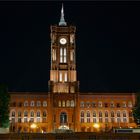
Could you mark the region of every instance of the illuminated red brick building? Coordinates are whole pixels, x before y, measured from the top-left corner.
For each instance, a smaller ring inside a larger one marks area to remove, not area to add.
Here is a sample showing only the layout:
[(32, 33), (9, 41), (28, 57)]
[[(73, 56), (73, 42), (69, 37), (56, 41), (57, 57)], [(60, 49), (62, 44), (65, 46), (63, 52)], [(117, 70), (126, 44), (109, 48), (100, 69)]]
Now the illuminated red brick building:
[[(76, 26), (68, 26), (64, 18), (63, 6), (62, 8), (60, 21), (58, 25), (51, 26), (51, 64), (49, 86), (49, 92), (42, 93), (32, 92), (15, 92), (10, 93), (11, 95), (10, 113), (11, 127), (11, 131), (32, 132), (52, 132), (63, 129), (70, 129), (76, 132), (83, 131), (95, 131), (99, 130), (111, 129), (114, 127), (135, 127), (135, 123), (133, 122), (132, 109), (135, 103), (135, 93), (79, 93), (79, 81), (77, 80), (76, 61), (76, 49), (75, 38)], [(37, 127), (31, 127), (33, 123)]]

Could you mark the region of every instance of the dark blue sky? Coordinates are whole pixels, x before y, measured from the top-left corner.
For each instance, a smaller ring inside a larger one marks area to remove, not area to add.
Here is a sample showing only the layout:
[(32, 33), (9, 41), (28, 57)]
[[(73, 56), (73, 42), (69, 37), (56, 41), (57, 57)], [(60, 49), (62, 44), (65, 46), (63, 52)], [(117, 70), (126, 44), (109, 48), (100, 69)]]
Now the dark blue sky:
[[(77, 29), (76, 36), (77, 52), (77, 66), (78, 78), (80, 82), (80, 88), (82, 92), (134, 92), (140, 90), (140, 15), (140, 2), (126, 2), (78, 2), (66, 1), (64, 2), (65, 19), (68, 24), (76, 25)], [(8, 85), (10, 91), (48, 91), (48, 86), (50, 63), (50, 24), (58, 24), (60, 16), (61, 2), (0, 2), (0, 58), (1, 62), (0, 67), (0, 83), (4, 83)]]

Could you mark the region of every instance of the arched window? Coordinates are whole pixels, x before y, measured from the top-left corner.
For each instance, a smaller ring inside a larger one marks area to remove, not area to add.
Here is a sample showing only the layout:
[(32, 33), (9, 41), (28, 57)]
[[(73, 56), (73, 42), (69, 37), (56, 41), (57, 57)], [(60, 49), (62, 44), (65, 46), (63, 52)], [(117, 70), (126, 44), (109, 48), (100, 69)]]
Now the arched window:
[(87, 111), (87, 123), (90, 123), (90, 113), (91, 112)]
[(120, 111), (117, 111), (117, 117), (120, 117)]
[(28, 101), (25, 101), (24, 104), (25, 107), (29, 106), (28, 105)]
[(36, 116), (39, 117), (40, 117), (40, 111), (37, 111), (37, 112)]
[(123, 117), (126, 117), (126, 111), (123, 111)]
[(84, 111), (81, 111), (81, 117), (84, 117)]
[(68, 99), (66, 102), (66, 106), (69, 107), (70, 105), (70, 101)]
[(114, 117), (114, 111), (111, 111), (111, 117)]
[(92, 102), (92, 107), (96, 107), (96, 103), (94, 102)]
[(109, 112), (105, 111), (105, 117), (108, 117), (108, 113)]
[(58, 106), (61, 107), (61, 101), (59, 99), (58, 104)]
[(80, 107), (84, 107), (84, 102), (82, 100), (80, 103)]
[(123, 102), (122, 104), (122, 108), (123, 106), (125, 109), (126, 105), (126, 102)]
[(21, 111), (18, 111), (18, 117), (21, 117), (22, 115)]
[(111, 107), (113, 108), (114, 107), (114, 103), (115, 102), (111, 101), (110, 106)]
[(34, 117), (34, 111), (31, 111), (30, 113), (30, 117)]
[(24, 111), (24, 117), (28, 117), (28, 112), (26, 111)]
[(67, 82), (67, 72), (65, 72), (64, 75), (64, 81)]
[(74, 102), (75, 101), (71, 100), (71, 107), (74, 107)]
[(86, 107), (89, 108), (90, 106), (90, 102), (86, 102)]
[(99, 115), (99, 117), (102, 117), (102, 112), (100, 110)]
[(100, 100), (98, 103), (98, 107), (102, 107), (102, 102)]
[(15, 117), (15, 111), (12, 111), (11, 116), (14, 117)]
[(96, 113), (97, 112), (93, 111), (93, 117), (96, 117)]
[(41, 106), (41, 102), (39, 101), (37, 101), (37, 107), (40, 107)]
[(66, 112), (61, 112), (60, 117), (60, 123), (67, 123), (67, 116)]
[(80, 122), (83, 123), (84, 123), (84, 111), (81, 111), (80, 116)]
[(46, 111), (43, 111), (43, 115), (42, 113), (43, 117), (47, 117), (47, 115)]
[(62, 106), (65, 107), (65, 101), (62, 101)]
[(34, 101), (31, 101), (30, 106), (34, 106)]
[(43, 101), (43, 107), (47, 107), (47, 101)]
[(90, 113), (91, 112), (87, 111), (87, 117), (90, 117)]

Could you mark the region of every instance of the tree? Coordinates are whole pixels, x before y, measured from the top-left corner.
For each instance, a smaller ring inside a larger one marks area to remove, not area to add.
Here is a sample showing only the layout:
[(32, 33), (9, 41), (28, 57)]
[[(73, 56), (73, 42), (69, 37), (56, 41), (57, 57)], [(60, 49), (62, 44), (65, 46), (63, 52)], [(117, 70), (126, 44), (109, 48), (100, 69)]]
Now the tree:
[(10, 96), (8, 92), (7, 87), (5, 85), (1, 84), (0, 87), (0, 127), (4, 128), (8, 128), (9, 126), (9, 110)]
[(135, 123), (138, 125), (140, 124), (140, 93), (137, 93), (136, 96), (136, 103), (134, 108), (133, 109), (133, 115)]

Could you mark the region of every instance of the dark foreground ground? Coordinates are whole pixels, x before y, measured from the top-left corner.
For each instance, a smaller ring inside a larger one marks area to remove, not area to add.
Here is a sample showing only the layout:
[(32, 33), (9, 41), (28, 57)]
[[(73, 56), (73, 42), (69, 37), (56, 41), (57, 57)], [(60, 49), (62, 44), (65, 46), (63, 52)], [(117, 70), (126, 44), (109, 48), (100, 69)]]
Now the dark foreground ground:
[(50, 133), (46, 134), (34, 133), (22, 133), (18, 134), (16, 133), (4, 134), (0, 134), (0, 140), (140, 140), (140, 134), (136, 133), (129, 133), (125, 134), (119, 133), (96, 133), (90, 132), (87, 132), (83, 133), (64, 133), (58, 134)]

